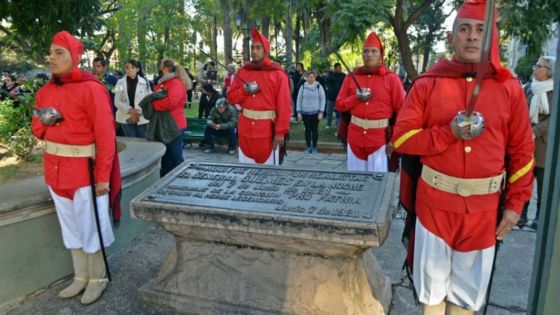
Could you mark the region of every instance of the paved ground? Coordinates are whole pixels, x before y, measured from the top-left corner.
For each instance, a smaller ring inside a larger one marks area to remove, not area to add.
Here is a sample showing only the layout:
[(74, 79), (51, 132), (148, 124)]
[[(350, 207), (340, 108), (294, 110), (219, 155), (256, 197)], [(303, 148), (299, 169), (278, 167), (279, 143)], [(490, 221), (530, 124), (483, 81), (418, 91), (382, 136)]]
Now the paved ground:
[[(64, 279), (31, 295), (22, 301), (0, 308), (0, 314), (63, 314), (175, 314), (173, 310), (163, 307), (143, 303), (137, 296), (136, 290), (156, 274), (166, 255), (174, 244), (172, 237), (161, 228), (154, 226), (121, 251), (109, 257), (109, 262), (112, 267), (113, 280), (101, 300), (89, 306), (82, 306), (77, 298), (66, 300), (57, 299), (56, 294), (70, 282), (70, 278)], [(536, 233), (532, 230), (513, 230), (499, 253), (493, 291), (490, 298), (490, 306), (488, 314), (525, 314), (536, 238)], [(402, 213), (398, 212), (393, 221), (389, 237), (385, 244), (374, 252), (385, 272), (391, 279), (393, 291), (393, 302), (391, 314), (397, 315), (418, 314), (420, 309), (415, 305), (409, 282), (401, 268), (405, 253), (400, 240), (403, 224)], [(298, 152), (289, 152), (285, 166), (325, 170), (345, 170), (345, 155), (324, 153), (309, 155)], [(226, 154), (226, 148), (218, 148), (217, 153), (205, 154), (194, 145), (185, 150), (187, 161), (208, 161), (222, 163), (235, 163), (237, 158)], [(532, 204), (530, 216), (535, 209)]]

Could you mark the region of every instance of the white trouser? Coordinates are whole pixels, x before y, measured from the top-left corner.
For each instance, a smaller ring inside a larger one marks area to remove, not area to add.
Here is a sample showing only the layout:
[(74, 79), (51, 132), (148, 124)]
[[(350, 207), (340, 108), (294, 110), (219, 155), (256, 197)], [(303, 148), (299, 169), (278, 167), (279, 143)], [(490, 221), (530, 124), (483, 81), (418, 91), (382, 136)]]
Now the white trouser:
[(363, 160), (355, 156), (351, 149), (348, 143), (347, 156), (347, 171), (355, 171), (378, 172), (388, 172), (388, 166), (387, 157), (385, 151), (385, 145), (384, 145), (376, 151), (371, 154), (367, 157), (367, 160)]
[[(279, 165), (279, 150), (277, 149), (273, 149), (269, 157), (268, 158), (262, 165)], [(246, 156), (243, 152), (241, 148), (239, 148), (239, 161), (240, 163), (249, 164), (257, 164), (255, 160), (251, 158)]]
[[(71, 249), (80, 249), (89, 254), (97, 252), (101, 249), (96, 225), (93, 203), (92, 202), (92, 192), (90, 187), (82, 187), (76, 190), (72, 200), (58, 195), (49, 187), (56, 209), (57, 216), (61, 227), (63, 241), (66, 248)], [(99, 212), (99, 217), (104, 246), (107, 247), (111, 245), (115, 239), (110, 220), (109, 209), (109, 196), (106, 194), (96, 198)]]
[(461, 252), (454, 250), (440, 238), (429, 231), (417, 219), (415, 233), (413, 279), (414, 285), (421, 303), (429, 305), (435, 305), (441, 303), (444, 299), (461, 307), (476, 311), (480, 309), (484, 302), (491, 272), (495, 248), (494, 246), (481, 250), (475, 250), (467, 252)]

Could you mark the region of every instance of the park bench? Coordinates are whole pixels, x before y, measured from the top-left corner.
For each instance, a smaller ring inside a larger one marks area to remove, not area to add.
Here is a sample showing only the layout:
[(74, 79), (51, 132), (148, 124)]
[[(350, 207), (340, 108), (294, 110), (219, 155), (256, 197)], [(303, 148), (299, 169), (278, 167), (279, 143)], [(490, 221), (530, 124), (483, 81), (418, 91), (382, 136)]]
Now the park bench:
[[(184, 133), (183, 138), (183, 146), (187, 145), (192, 146), (192, 142), (195, 141), (200, 142), (204, 140), (204, 130), (207, 124), (207, 119), (203, 118), (192, 118), (188, 117), (187, 120), (187, 127)], [(226, 136), (215, 137), (215, 142), (218, 144), (227, 144), (228, 140)]]

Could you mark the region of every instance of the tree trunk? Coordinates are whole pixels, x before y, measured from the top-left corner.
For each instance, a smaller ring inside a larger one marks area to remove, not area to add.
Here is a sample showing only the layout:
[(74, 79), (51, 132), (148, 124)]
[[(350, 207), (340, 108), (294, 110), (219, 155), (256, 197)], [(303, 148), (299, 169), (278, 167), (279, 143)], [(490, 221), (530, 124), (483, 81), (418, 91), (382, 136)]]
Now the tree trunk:
[(248, 9), (242, 6), (239, 9), (239, 14), (241, 18), (241, 22), (240, 29), (243, 35), (243, 44), (242, 48), (243, 62), (245, 63), (250, 61), (250, 25), (248, 17)]
[(414, 65), (413, 60), (413, 56), (412, 51), (410, 47), (410, 42), (406, 30), (398, 30), (395, 27), (395, 34), (397, 38), (399, 48), (404, 67), (408, 75), (411, 80), (418, 76), (418, 72)]
[(232, 51), (232, 41), (231, 18), (230, 14), (231, 10), (231, 1), (227, 1), (222, 0), (221, 2), (224, 16), (224, 35), (223, 33), (224, 41), (224, 54), (226, 65), (228, 65), (233, 62)]
[[(286, 65), (287, 67), (293, 63), (292, 54), (292, 35), (293, 33), (292, 24), (293, 0), (285, 0), (286, 8), (287, 8), (285, 18), (285, 28), (284, 35), (286, 50)], [(296, 61), (297, 59), (297, 36), (296, 38)]]
[(250, 28), (248, 23), (247, 20), (245, 24), (245, 29), (243, 29), (243, 59), (244, 63), (249, 62), (250, 60)]
[(144, 65), (147, 57), (146, 32), (147, 32), (146, 28), (146, 24), (145, 20), (149, 17), (150, 13), (143, 10), (139, 12), (137, 24), (138, 51), (139, 55), (139, 61)]
[(320, 33), (320, 56), (325, 59), (328, 55), (328, 44), (330, 40), (330, 36), (331, 32), (330, 27), (330, 17), (325, 15), (323, 11), (326, 4), (322, 3), (318, 7), (316, 14)]
[(170, 30), (169, 26), (167, 22), (165, 22), (164, 29), (164, 37), (163, 44), (159, 49), (158, 53), (157, 66), (161, 65), (161, 64), (163, 60), (166, 48), (167, 47), (168, 47), (170, 36)]
[[(187, 60), (185, 52), (186, 51), (185, 46), (187, 46), (188, 42), (182, 38), (177, 38), (177, 40), (173, 42), (172, 46), (173, 45), (177, 45), (178, 47), (179, 52), (178, 57), (177, 63), (178, 61), (181, 65), (186, 66), (186, 62)], [(176, 0), (176, 6), (178, 11), (181, 16), (185, 16), (185, 10), (184, 1), (182, 0)], [(174, 38), (175, 40), (175, 35)]]
[(296, 63), (299, 62), (300, 58), (300, 47), (301, 39), (300, 35), (301, 25), (301, 17), (298, 13), (296, 20), (295, 39), (295, 61)]
[(263, 17), (261, 21), (261, 25), (260, 29), (263, 35), (266, 37), (270, 39), (269, 35), (270, 31), (269, 32), (270, 26), (270, 18), (268, 17)]
[(218, 33), (217, 16), (214, 15), (212, 18), (212, 31), (211, 52), (211, 56), (215, 59), (213, 60), (218, 60), (217, 51)]
[(275, 19), (274, 24), (274, 40), (275, 46), (274, 44), (275, 50), (274, 49), (276, 58), (278, 58), (279, 53), (278, 50), (278, 34), (281, 27), (280, 23)]
[(126, 46), (127, 48), (128, 44), (126, 41), (127, 35), (126, 35), (124, 30), (123, 23), (119, 23), (117, 27), (118, 35), (117, 48), (118, 46), (118, 57), (117, 62), (121, 65), (123, 65), (124, 61), (128, 59)]
[(430, 29), (430, 32), (426, 38), (423, 55), (424, 56), (422, 66), (421, 68), (421, 72), (426, 72), (429, 61), (430, 54), (432, 50), (433, 40), (433, 34)]
[(410, 41), (407, 33), (408, 29), (420, 16), (425, 10), (429, 8), (433, 0), (426, 0), (413, 10), (405, 21), (404, 17), (406, 9), (405, 6), (408, 6), (408, 1), (404, 0), (397, 0), (396, 3), (394, 17), (388, 11), (385, 16), (393, 27), (394, 32), (398, 42), (398, 46), (400, 51), (403, 65), (409, 78), (413, 79), (418, 76), (418, 72), (414, 65), (413, 58), (413, 54), (410, 45)]

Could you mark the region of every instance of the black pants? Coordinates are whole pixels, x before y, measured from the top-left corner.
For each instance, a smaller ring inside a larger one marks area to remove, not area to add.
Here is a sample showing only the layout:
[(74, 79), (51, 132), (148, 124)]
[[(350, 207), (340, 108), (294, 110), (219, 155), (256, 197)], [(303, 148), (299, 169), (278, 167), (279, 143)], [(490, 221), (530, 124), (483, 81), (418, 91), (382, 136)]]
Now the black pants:
[(318, 127), (319, 123), (318, 114), (308, 115), (303, 114), (302, 117), (304, 123), (305, 131), (305, 138), (307, 147), (312, 147), (316, 148), (317, 147), (318, 137)]
[[(198, 117), (199, 119), (204, 118), (208, 118), (210, 112), (213, 106), (212, 105), (208, 105), (205, 101), (205, 103), (199, 102)], [(201, 98), (206, 96), (202, 95)]]
[(228, 136), (228, 151), (235, 150), (237, 137), (236, 128), (231, 128), (216, 130), (211, 127), (207, 125), (204, 130), (205, 141), (210, 149), (214, 149), (214, 137), (219, 136)]
[[(535, 167), (533, 173), (536, 179), (537, 189), (537, 209), (534, 220), (538, 221), (541, 203), (541, 199), (543, 190), (543, 185), (545, 173), (545, 168)], [(528, 201), (524, 206), (522, 214), (522, 218), (527, 218), (528, 209), (529, 207), (530, 201)]]

